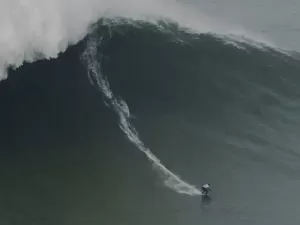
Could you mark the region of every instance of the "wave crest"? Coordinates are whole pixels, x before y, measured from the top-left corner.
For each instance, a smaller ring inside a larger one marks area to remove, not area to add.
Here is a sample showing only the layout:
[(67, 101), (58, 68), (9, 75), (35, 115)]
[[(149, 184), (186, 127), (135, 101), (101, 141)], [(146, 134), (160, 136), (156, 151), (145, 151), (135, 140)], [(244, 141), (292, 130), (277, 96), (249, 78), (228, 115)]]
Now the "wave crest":
[(198, 10), (196, 10), (191, 6), (183, 5), (174, 0), (100, 0), (24, 0), (20, 1), (14, 0), (2, 0), (0, 7), (0, 47), (1, 51), (0, 60), (0, 80), (7, 77), (7, 67), (18, 68), (24, 61), (31, 62), (41, 59), (49, 59), (57, 57), (60, 52), (64, 52), (69, 45), (75, 44), (84, 38), (89, 31), (89, 27), (94, 23), (101, 18), (125, 18), (135, 20), (142, 20), (152, 22), (159, 26), (157, 21), (166, 20), (174, 21), (184, 27), (191, 29), (191, 32), (210, 32), (223, 35), (232, 34), (239, 36), (248, 36), (255, 40), (261, 40), (256, 36), (251, 35), (241, 27), (224, 24), (211, 18)]

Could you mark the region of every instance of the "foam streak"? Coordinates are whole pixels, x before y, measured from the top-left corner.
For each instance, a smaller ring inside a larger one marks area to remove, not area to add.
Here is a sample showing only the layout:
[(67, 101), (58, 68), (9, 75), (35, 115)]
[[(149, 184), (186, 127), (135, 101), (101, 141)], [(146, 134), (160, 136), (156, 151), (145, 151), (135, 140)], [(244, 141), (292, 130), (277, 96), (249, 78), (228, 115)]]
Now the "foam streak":
[[(139, 137), (138, 133), (135, 128), (130, 121), (130, 114), (129, 107), (123, 99), (115, 97), (109, 86), (109, 84), (106, 78), (101, 71), (101, 65), (97, 58), (97, 54), (98, 48), (101, 44), (103, 40), (102, 38), (98, 39), (93, 37), (88, 40), (86, 49), (82, 57), (87, 66), (88, 70), (88, 74), (91, 81), (99, 87), (107, 101), (109, 102), (109, 106), (118, 114), (119, 118), (119, 124), (120, 128), (124, 133), (130, 141), (133, 144), (142, 152), (146, 155), (147, 159), (152, 163), (154, 167), (162, 176), (164, 180), (165, 185), (178, 193), (192, 196), (201, 195), (201, 191), (194, 186), (188, 183), (175, 174), (165, 167), (157, 157), (153, 154), (149, 148), (147, 148)], [(93, 81), (95, 79), (96, 83)]]

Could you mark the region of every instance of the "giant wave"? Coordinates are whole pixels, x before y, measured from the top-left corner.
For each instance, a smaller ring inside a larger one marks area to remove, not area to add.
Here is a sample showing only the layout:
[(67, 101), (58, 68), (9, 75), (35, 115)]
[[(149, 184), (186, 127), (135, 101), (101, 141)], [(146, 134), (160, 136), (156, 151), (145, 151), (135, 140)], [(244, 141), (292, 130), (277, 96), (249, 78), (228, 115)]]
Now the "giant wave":
[[(270, 60), (283, 62), (290, 57), (264, 43), (241, 36), (246, 32), (241, 29), (231, 29), (219, 23), (209, 21), (207, 16), (200, 15), (188, 8), (184, 8), (172, 1), (154, 2), (145, 1), (139, 2), (133, 0), (123, 3), (116, 1), (109, 2), (103, 1), (91, 1), (83, 2), (79, 0), (74, 3), (74, 7), (70, 8), (71, 1), (57, 2), (40, 2), (32, 0), (23, 2), (20, 6), (17, 2), (11, 2), (1, 8), (6, 10), (4, 14), (6, 18), (0, 26), (4, 28), (1, 38), (2, 53), (0, 60), (0, 67), (2, 71), (1, 79), (6, 77), (6, 68), (11, 67), (17, 67), (25, 61), (33, 61), (44, 58), (56, 57), (58, 53), (65, 51), (68, 45), (76, 43), (81, 40), (89, 33), (86, 48), (83, 55), (91, 81), (99, 87), (112, 109), (118, 114), (120, 127), (132, 143), (147, 156), (154, 166), (163, 176), (166, 185), (179, 193), (191, 195), (201, 195), (200, 191), (193, 185), (186, 182), (174, 173), (167, 169), (145, 144), (140, 138), (137, 131), (130, 121), (129, 105), (112, 91), (102, 65), (106, 47), (119, 38), (122, 33), (127, 37), (130, 31), (138, 33), (143, 41), (148, 39), (141, 30), (165, 39), (164, 52), (175, 51), (180, 46), (192, 48), (190, 54), (200, 52), (208, 59), (205, 53), (224, 50), (226, 54), (238, 56), (247, 61), (250, 66), (252, 62), (246, 60), (248, 53), (251, 57), (256, 56), (265, 64)], [(223, 65), (226, 57), (220, 55), (221, 59)], [(162, 5), (171, 6), (167, 11)], [(13, 10), (19, 13), (13, 14), (8, 13)], [(231, 79), (227, 79), (222, 85), (228, 83)], [(18, 16), (23, 14), (26, 19)], [(243, 76), (237, 79), (244, 80)], [(208, 63), (213, 63), (211, 58)], [(138, 38), (134, 44), (138, 44)], [(148, 50), (143, 54), (149, 54)], [(251, 79), (255, 79), (255, 75)]]
[[(297, 203), (297, 189), (299, 185), (299, 117), (299, 56), (283, 53), (275, 48), (243, 38), (217, 34), (213, 32), (193, 32), (183, 28), (182, 24), (162, 19), (153, 21), (128, 17), (101, 18), (93, 25), (86, 37), (55, 60), (42, 60), (36, 63), (29, 63), (14, 71), (9, 71), (9, 79), (1, 81), (0, 96), (2, 104), (1, 113), (1, 137), (3, 186), (1, 196), (2, 221), (20, 224), (89, 224), (94, 223), (135, 224), (166, 224), (207, 223), (222, 224), (273, 224), (299, 221)], [(200, 194), (198, 188), (203, 182), (211, 182), (214, 191), (212, 201), (195, 198), (180, 198), (181, 194), (196, 196)], [(155, 171), (159, 173), (163, 181), (157, 179)], [(287, 212), (278, 215), (273, 212)], [(287, 187), (291, 192), (283, 192)], [(233, 193), (232, 185), (237, 187)]]

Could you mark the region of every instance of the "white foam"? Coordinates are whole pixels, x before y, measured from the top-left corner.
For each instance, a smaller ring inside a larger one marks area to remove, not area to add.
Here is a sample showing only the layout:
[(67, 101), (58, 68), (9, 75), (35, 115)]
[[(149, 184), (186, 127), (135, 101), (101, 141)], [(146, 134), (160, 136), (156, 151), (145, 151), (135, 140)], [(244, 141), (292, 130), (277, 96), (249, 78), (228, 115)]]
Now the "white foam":
[(146, 147), (140, 138), (137, 131), (130, 121), (130, 114), (129, 107), (123, 99), (115, 97), (109, 87), (109, 84), (105, 77), (101, 72), (101, 66), (100, 62), (101, 58), (97, 59), (97, 48), (103, 41), (100, 37), (98, 41), (96, 37), (91, 37), (87, 43), (87, 46), (83, 55), (82, 59), (86, 64), (88, 69), (88, 73), (91, 80), (96, 80), (97, 85), (103, 93), (106, 99), (109, 101), (110, 105), (119, 116), (119, 125), (121, 129), (130, 141), (133, 144), (142, 152), (146, 155), (147, 159), (152, 163), (154, 167), (160, 174), (164, 180), (164, 184), (178, 193), (193, 196), (197, 195), (201, 195), (201, 191), (194, 186), (188, 183), (175, 174), (165, 167), (157, 157), (152, 153), (150, 149)]
[(101, 18), (111, 18), (122, 17), (137, 20), (147, 20), (155, 23), (159, 19), (168, 19), (177, 22), (184, 27), (190, 28), (192, 32), (210, 32), (220, 34), (232, 34), (249, 37), (258, 40), (266, 41), (254, 35), (250, 35), (244, 28), (227, 24), (215, 20), (192, 6), (183, 5), (174, 0), (0, 0), (0, 80), (7, 77), (6, 71), (8, 66), (19, 67), (25, 61), (31, 62), (42, 58), (47, 59), (56, 57), (61, 52), (65, 51), (68, 45), (74, 44), (81, 40), (88, 32), (89, 26)]

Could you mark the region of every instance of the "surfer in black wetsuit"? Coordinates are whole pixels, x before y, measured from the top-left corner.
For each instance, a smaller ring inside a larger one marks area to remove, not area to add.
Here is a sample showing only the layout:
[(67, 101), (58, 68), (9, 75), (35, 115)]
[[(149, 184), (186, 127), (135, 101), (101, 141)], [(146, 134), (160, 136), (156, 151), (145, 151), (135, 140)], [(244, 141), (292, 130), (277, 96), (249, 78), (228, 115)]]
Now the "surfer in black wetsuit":
[(208, 191), (212, 191), (210, 188), (210, 184), (205, 184), (201, 187), (202, 191), (202, 195), (203, 195), (207, 196), (208, 192)]

